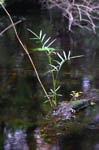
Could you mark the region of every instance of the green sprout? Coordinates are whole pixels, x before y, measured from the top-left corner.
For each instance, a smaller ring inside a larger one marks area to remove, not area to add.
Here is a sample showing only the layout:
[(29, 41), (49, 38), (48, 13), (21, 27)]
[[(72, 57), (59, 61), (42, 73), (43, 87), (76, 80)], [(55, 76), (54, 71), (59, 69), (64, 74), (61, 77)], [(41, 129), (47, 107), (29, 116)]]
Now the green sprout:
[[(75, 56), (71, 57), (71, 53), (70, 50), (67, 56), (64, 50), (62, 54), (62, 55), (58, 52), (57, 52), (55, 48), (51, 47), (52, 45), (56, 40), (57, 39), (51, 40), (51, 37), (49, 37), (47, 38), (46, 32), (44, 35), (41, 29), (39, 35), (36, 34), (36, 33), (29, 29), (26, 29), (36, 37), (32, 38), (31, 39), (35, 40), (40, 43), (41, 47), (36, 48), (35, 50), (38, 51), (42, 51), (46, 53), (46, 55), (48, 58), (50, 69), (48, 72), (49, 73), (51, 73), (53, 86), (53, 89), (50, 89), (50, 92), (48, 94), (51, 99), (53, 104), (54, 104), (55, 107), (57, 107), (57, 96), (62, 96), (62, 95), (57, 93), (60, 88), (60, 86), (58, 86), (58, 88), (56, 83), (58, 74), (62, 67), (64, 63), (68, 60), (70, 60), (74, 58), (82, 57), (82, 55), (78, 56)], [(57, 60), (52, 58), (52, 56), (51, 58), (52, 54), (56, 55), (58, 59)], [(46, 102), (48, 102), (47, 100)]]
[(72, 100), (71, 98), (72, 102), (73, 100), (77, 100), (81, 97), (82, 93), (80, 90), (80, 92), (72, 91), (70, 95), (72, 96)]

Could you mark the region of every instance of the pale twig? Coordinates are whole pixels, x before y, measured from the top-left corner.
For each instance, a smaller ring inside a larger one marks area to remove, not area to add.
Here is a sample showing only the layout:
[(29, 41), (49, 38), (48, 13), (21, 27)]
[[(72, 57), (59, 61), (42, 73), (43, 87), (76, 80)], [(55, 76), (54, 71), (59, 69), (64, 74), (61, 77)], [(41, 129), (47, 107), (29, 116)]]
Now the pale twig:
[[(0, 32), (0, 36), (1, 36), (8, 30), (12, 27), (13, 27), (12, 23), (11, 25), (10, 25), (4, 29), (4, 30)], [(22, 22), (22, 20), (17, 21), (15, 24), (14, 22), (14, 26), (18, 24)]]
[[(95, 33), (96, 26), (94, 22), (94, 20), (99, 20), (99, 16), (98, 18), (99, 12), (99, 6), (98, 2), (96, 2), (92, 0), (82, 0), (77, 2), (74, 0), (72, 0), (72, 2), (68, 0), (62, 0), (64, 1), (56, 0), (45, 0), (47, 1), (51, 3), (51, 4), (56, 6), (60, 9), (62, 10), (64, 17), (66, 17), (69, 21), (68, 29), (71, 30), (72, 25), (74, 25), (78, 24), (78, 26), (84, 28), (85, 28), (85, 26), (83, 27), (84, 26), (80, 25), (80, 21), (87, 22), (86, 27), (86, 29), (87, 27), (88, 29), (87, 24), (90, 24), (92, 29), (94, 32)], [(87, 15), (87, 20), (86, 18)]]
[(81, 10), (79, 6), (77, 6), (79, 14), (80, 21), (82, 21), (82, 17)]

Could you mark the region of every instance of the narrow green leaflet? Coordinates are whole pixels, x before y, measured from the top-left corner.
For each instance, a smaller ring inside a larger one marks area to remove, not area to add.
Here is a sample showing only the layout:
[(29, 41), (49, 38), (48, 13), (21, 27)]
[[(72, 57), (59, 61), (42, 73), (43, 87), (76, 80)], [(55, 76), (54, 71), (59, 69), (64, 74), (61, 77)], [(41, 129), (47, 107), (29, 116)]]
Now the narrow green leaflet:
[(4, 3), (4, 0), (0, 0), (0, 3)]
[(39, 51), (54, 51), (56, 49), (53, 48), (44, 47), (40, 48), (36, 48), (32, 50)]

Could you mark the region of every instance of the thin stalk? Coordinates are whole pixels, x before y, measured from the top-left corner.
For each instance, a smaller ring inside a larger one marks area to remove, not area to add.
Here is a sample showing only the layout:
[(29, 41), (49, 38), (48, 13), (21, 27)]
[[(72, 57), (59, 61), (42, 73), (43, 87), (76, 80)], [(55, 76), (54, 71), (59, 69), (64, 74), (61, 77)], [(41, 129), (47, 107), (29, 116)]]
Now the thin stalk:
[(50, 67), (51, 67), (51, 71), (53, 84), (54, 96), (55, 107), (57, 105), (56, 98), (56, 80), (54, 74), (54, 72), (52, 70), (53, 70), (52, 65), (52, 61), (51, 57), (49, 55), (47, 51), (46, 54), (48, 57), (49, 64), (51, 65)]
[[(12, 27), (14, 26), (12, 24), (10, 25), (4, 29), (4, 30), (0, 32), (0, 36), (1, 36), (8, 30)], [(20, 19), (19, 21), (18, 21), (15, 23), (13, 24), (16, 25), (22, 22)]]
[(29, 59), (36, 74), (38, 80), (45, 94), (48, 99), (49, 103), (50, 103), (51, 107), (54, 107), (52, 102), (44, 87), (41, 81), (38, 73), (33, 61), (27, 49), (22, 42), (19, 37), (15, 26), (11, 16), (7, 10), (6, 9), (0, 1), (0, 4), (3, 9), (6, 13), (10, 20), (13, 28), (18, 41), (19, 41), (20, 44), (24, 50), (27, 55)]

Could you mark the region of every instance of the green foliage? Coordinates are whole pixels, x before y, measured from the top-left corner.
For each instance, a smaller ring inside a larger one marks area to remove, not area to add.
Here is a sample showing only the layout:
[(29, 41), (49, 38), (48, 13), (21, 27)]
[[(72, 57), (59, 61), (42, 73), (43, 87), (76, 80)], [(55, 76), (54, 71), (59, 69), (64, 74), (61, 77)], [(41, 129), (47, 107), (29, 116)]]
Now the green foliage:
[[(51, 37), (48, 37), (48, 39), (46, 34), (43, 34), (42, 29), (39, 34), (40, 35), (38, 35), (29, 29), (26, 29), (30, 32), (36, 37), (32, 38), (30, 38), (41, 44), (41, 47), (39, 47), (33, 50), (39, 51), (43, 51), (47, 54), (46, 55), (48, 58), (50, 69), (48, 72), (49, 73), (51, 73), (53, 85), (53, 89), (50, 89), (49, 96), (51, 98), (52, 102), (56, 108), (57, 104), (57, 100), (56, 97), (58, 96), (62, 96), (62, 95), (57, 93), (60, 88), (60, 86), (57, 87), (56, 83), (58, 74), (61, 69), (61, 68), (65, 62), (74, 58), (82, 57), (82, 55), (78, 56), (75, 56), (71, 57), (71, 53), (70, 50), (68, 54), (67, 57), (65, 52), (64, 50), (61, 56), (60, 53), (55, 50), (55, 48), (51, 47), (50, 47), (56, 40), (57, 39), (51, 40)], [(50, 54), (56, 55), (57, 57), (57, 59), (54, 59), (50, 56), (53, 56)], [(48, 102), (48, 101), (49, 100), (45, 101)]]
[(72, 107), (76, 107), (84, 103), (88, 103), (89, 102), (83, 99), (76, 101), (72, 101), (72, 103), (71, 101)]
[(71, 100), (74, 101), (74, 100), (78, 100), (79, 97), (80, 99), (80, 97), (82, 93), (83, 92), (80, 92), (72, 91), (70, 95), (72, 96)]
[(45, 47), (41, 48), (36, 48), (33, 50), (40, 51), (48, 51), (46, 50), (53, 51), (54, 49), (55, 48), (50, 48)]
[(0, 0), (0, 3), (4, 3), (4, 0)]
[(48, 43), (51, 39), (51, 37), (50, 37), (46, 39), (46, 34), (43, 35), (42, 31), (41, 29), (39, 34), (40, 35), (38, 35), (29, 29), (27, 29), (28, 31), (32, 33), (35, 37), (36, 38), (29, 38), (35, 40), (42, 45), (41, 46), (40, 48), (33, 49), (37, 51), (44, 51), (50, 53), (55, 50), (54, 48), (50, 47), (55, 41), (57, 39), (55, 39), (48, 44)]
[[(43, 34), (41, 29), (41, 31), (40, 31), (39, 35), (38, 35), (29, 29), (27, 30), (32, 33), (35, 37), (36, 38), (30, 38), (37, 41), (40, 43), (41, 43), (41, 47), (40, 48), (36, 48), (35, 50), (40, 51), (44, 51), (46, 54), (47, 55), (50, 67), (50, 71), (49, 69), (48, 73), (51, 73), (53, 82), (53, 89), (50, 89), (49, 96), (51, 98), (54, 105), (56, 107), (57, 104), (56, 99), (56, 94), (57, 96), (59, 95), (55, 93), (58, 91), (59, 87), (56, 88), (56, 81), (54, 71), (58, 71), (59, 70), (55, 69), (55, 67), (52, 63), (53, 59), (52, 61), (51, 54), (54, 53), (55, 49), (51, 47), (50, 46), (54, 43), (56, 39), (52, 40), (51, 41), (51, 37), (46, 38), (46, 34)], [(48, 102), (47, 100), (46, 102)]]
[(94, 102), (90, 102), (91, 107), (92, 106), (96, 105), (96, 103)]

